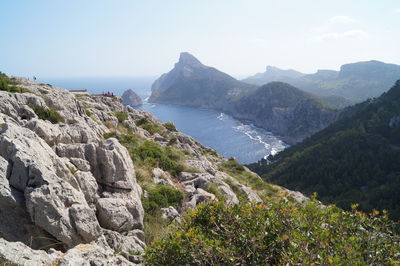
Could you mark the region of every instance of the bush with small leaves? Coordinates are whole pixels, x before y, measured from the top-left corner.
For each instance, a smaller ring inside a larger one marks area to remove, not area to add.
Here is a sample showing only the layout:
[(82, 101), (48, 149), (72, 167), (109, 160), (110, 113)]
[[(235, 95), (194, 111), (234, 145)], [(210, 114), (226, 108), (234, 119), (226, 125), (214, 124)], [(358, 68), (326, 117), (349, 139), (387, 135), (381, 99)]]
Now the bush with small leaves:
[(175, 126), (172, 122), (167, 122), (163, 124), (166, 129), (170, 131), (176, 132), (177, 130)]
[(53, 107), (47, 108), (45, 108), (37, 105), (29, 104), (27, 105), (31, 108), (33, 108), (32, 109), (40, 119), (47, 120), (54, 124), (62, 122), (63, 124), (65, 121), (64, 117)]
[(128, 114), (127, 112), (119, 111), (120, 112), (116, 112), (115, 115), (119, 122), (120, 123), (121, 123), (126, 120), (128, 120)]
[(368, 215), (354, 209), (350, 212), (346, 212), (334, 206), (322, 206), (314, 199), (310, 202), (303, 204), (290, 202), (283, 200), (269, 200), (262, 204), (243, 204), (228, 206), (222, 202), (216, 202), (204, 205), (187, 213), (183, 218), (181, 224), (174, 225), (170, 232), (148, 246), (145, 257), (145, 262), (149, 265), (306, 265), (314, 264), (319, 265), (363, 265), (368, 264), (377, 265), (400, 264), (400, 236), (393, 231), (393, 225), (385, 213), (380, 217), (376, 211)]

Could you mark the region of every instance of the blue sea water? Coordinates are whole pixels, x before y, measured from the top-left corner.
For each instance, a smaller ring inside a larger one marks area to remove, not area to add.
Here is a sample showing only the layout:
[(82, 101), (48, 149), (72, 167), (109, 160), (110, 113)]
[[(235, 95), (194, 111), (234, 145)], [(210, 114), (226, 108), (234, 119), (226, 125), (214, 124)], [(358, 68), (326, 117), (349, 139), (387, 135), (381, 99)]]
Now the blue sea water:
[(252, 163), (270, 154), (274, 154), (282, 150), (287, 146), (280, 138), (265, 130), (248, 123), (234, 119), (228, 115), (213, 110), (181, 106), (149, 103), (145, 100), (151, 95), (151, 85), (155, 78), (63, 78), (41, 79), (40, 82), (47, 83), (60, 87), (68, 89), (87, 89), (91, 93), (101, 93), (107, 91), (113, 92), (117, 95), (121, 95), (127, 89), (133, 89), (145, 102), (139, 109), (148, 111), (152, 113), (160, 120), (164, 122), (171, 121), (176, 125), (177, 129), (193, 137), (206, 146), (212, 147), (225, 157), (235, 157), (240, 163)]

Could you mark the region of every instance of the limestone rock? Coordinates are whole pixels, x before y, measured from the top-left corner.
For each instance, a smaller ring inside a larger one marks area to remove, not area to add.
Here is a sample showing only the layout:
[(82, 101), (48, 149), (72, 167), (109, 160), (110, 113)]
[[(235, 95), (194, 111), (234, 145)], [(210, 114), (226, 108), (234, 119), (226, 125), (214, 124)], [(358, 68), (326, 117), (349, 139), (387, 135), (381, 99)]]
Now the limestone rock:
[(73, 188), (67, 183), (60, 180), (57, 182), (53, 182), (49, 184), (43, 185), (37, 188), (28, 188), (25, 193), (27, 209), (30, 214), (32, 221), (37, 225), (44, 229), (60, 241), (70, 247), (74, 246), (80, 243), (86, 243), (101, 236), (100, 227), (95, 217), (95, 213), (86, 203), (83, 194)]
[(56, 261), (61, 254), (58, 250), (50, 254), (42, 250), (34, 250), (30, 248), (24, 244), (20, 242), (9, 242), (0, 237), (0, 258), (4, 258), (9, 261), (18, 265), (29, 266), (40, 266), (50, 264)]
[(142, 210), (136, 208), (138, 204), (134, 204), (130, 205), (124, 199), (116, 198), (102, 198), (97, 201), (98, 218), (102, 227), (108, 229), (119, 232), (124, 232), (129, 231), (133, 229), (141, 229), (143, 226), (143, 215)]
[(181, 217), (177, 210), (172, 206), (167, 207), (169, 208), (161, 208), (162, 213), (162, 217), (163, 219), (167, 219), (171, 221), (174, 221), (181, 222)]
[(124, 105), (128, 105), (134, 107), (142, 105), (143, 103), (141, 99), (133, 90), (129, 89), (124, 92), (122, 96), (123, 103)]
[(112, 249), (116, 250), (127, 251), (125, 252), (133, 251), (143, 253), (146, 246), (144, 242), (144, 232), (140, 230), (136, 230), (120, 233), (114, 231), (103, 229), (103, 232), (108, 244)]
[(136, 179), (132, 161), (127, 150), (114, 138), (110, 138), (100, 143), (100, 145), (96, 150), (95, 155), (91, 150), (93, 158), (89, 159), (94, 170), (94, 175), (100, 183), (110, 187), (130, 190), (135, 189)]
[(121, 265), (123, 266), (128, 265), (136, 265), (123, 257), (119, 255), (115, 255), (113, 250), (109, 248), (101, 247), (97, 245), (93, 244), (80, 244), (70, 250), (58, 258), (57, 262), (59, 266), (83, 266), (94, 265), (98, 266)]

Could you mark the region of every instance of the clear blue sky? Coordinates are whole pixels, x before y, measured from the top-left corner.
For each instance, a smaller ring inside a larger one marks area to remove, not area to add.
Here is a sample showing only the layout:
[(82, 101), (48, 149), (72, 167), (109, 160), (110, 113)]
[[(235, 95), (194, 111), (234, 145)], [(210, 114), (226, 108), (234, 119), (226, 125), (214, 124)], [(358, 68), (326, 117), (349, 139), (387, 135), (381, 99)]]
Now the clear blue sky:
[(19, 76), (63, 77), (106, 76), (157, 76), (171, 69), (182, 51), (189, 51), (203, 62), (235, 76), (248, 75), (264, 71), (266, 65), (295, 69), (305, 72), (313, 72), (322, 68), (338, 69), (341, 64), (373, 59), (400, 64), (400, 0), (369, 1), (365, 0), (291, 0), (196, 0), (111, 0), (70, 0), (66, 1), (50, 0), (0, 0), (1, 21), (0, 26), (0, 71)]

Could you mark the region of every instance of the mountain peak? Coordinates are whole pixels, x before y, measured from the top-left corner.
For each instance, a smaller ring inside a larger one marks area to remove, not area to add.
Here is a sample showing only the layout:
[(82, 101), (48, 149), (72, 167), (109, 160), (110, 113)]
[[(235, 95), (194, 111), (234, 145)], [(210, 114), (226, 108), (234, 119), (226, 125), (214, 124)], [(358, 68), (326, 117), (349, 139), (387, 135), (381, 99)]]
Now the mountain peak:
[(203, 66), (203, 64), (196, 58), (191, 54), (187, 52), (182, 52), (180, 55), (179, 62), (177, 63), (183, 65), (198, 66)]

